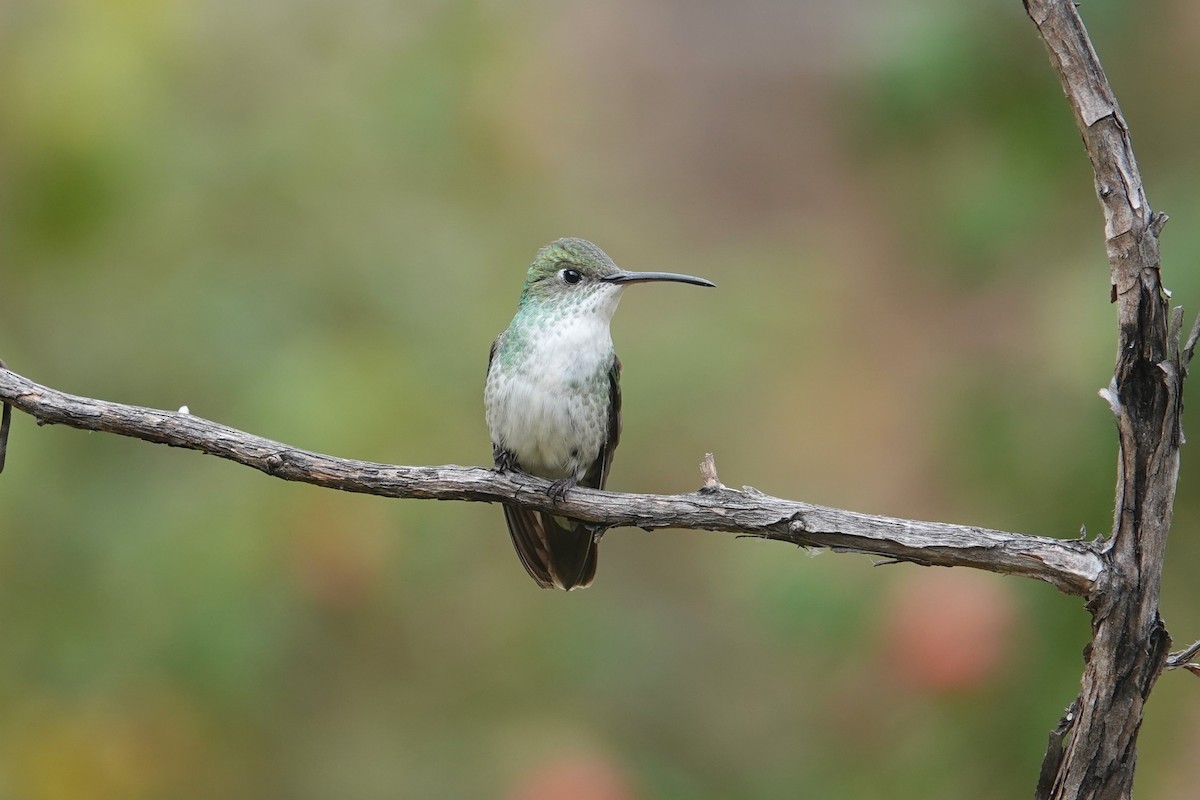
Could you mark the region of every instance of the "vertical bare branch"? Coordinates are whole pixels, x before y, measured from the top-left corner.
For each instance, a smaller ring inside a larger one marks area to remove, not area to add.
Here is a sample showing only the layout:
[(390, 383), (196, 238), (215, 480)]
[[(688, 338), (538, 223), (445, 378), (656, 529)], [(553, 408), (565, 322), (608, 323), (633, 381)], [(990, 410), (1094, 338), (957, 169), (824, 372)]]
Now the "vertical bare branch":
[(1038, 798), (1122, 798), (1130, 796), (1136, 760), (1136, 741), (1146, 697), (1163, 669), (1170, 641), (1158, 613), (1162, 565), (1178, 474), (1183, 365), (1177, 336), (1161, 281), (1158, 235), (1167, 217), (1151, 212), (1133, 152), (1128, 128), (1074, 4), (1068, 0), (1025, 0), (1026, 9), (1043, 37), (1073, 112), (1095, 175), (1095, 190), (1103, 211), (1113, 299), (1117, 305), (1119, 337), (1111, 404), (1116, 417), (1120, 448), (1114, 529), (1105, 551), (1107, 570), (1088, 600), (1094, 627), (1080, 694), (1052, 736), (1038, 788)]

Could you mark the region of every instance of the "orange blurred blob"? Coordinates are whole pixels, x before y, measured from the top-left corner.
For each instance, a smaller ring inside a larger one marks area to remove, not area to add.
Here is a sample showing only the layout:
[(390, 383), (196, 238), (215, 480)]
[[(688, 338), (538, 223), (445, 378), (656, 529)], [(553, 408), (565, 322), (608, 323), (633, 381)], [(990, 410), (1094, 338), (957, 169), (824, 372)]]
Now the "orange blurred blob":
[(971, 690), (987, 683), (1001, 669), (1012, 649), (1016, 608), (1010, 589), (996, 578), (962, 569), (941, 569), (933, 568), (911, 573), (895, 586), (884, 613), (883, 637), (887, 671), (904, 684), (917, 689), (936, 692)]
[(21, 733), (0, 745), (0, 772), (5, 773), (0, 796), (44, 800), (118, 800), (170, 796), (172, 787), (195, 774), (212, 754), (206, 750), (196, 709), (183, 697), (145, 687), (143, 695), (85, 703), (76, 707), (37, 697), (23, 699), (15, 708), (8, 708), (9, 720), (19, 720), (14, 729)]
[(622, 770), (611, 761), (594, 754), (553, 758), (538, 764), (521, 776), (508, 796), (506, 800), (633, 800), (635, 795), (628, 779)]

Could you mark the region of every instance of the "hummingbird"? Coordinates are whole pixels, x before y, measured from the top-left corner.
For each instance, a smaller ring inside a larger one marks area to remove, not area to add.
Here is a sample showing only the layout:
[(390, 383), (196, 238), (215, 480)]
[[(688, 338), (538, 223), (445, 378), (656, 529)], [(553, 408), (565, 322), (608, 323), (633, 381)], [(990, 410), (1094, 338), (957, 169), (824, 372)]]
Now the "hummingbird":
[[(609, 324), (626, 286), (636, 283), (668, 281), (711, 287), (716, 285), (703, 278), (664, 272), (635, 272), (621, 269), (597, 245), (579, 238), (561, 238), (539, 249), (527, 273), (515, 317), (491, 345), (484, 400), (495, 465), (499, 471), (513, 470), (553, 480), (548, 495), (560, 501), (575, 485), (603, 489), (621, 433), (620, 363), (613, 348)], [(597, 561), (596, 526), (554, 514), (504, 504), (504, 515), (514, 547), (527, 572), (540, 587), (567, 590), (586, 587), (594, 580)]]

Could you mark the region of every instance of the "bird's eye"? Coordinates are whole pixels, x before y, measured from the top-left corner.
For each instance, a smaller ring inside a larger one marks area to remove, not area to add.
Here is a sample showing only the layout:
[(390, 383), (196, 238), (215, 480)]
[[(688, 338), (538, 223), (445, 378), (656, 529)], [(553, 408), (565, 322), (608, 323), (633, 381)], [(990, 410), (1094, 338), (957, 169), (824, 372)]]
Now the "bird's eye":
[(583, 276), (575, 269), (566, 268), (560, 271), (559, 275), (564, 282), (568, 284), (575, 284), (579, 283)]

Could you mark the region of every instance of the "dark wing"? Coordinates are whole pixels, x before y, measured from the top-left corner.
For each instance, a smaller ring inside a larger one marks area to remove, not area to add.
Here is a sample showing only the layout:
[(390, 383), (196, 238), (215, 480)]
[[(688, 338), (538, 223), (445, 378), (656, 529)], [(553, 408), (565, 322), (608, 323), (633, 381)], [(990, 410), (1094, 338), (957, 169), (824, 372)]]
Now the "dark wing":
[[(587, 587), (594, 581), (597, 565), (598, 546), (593, 526), (548, 514), (540, 514), (541, 530), (546, 538), (542, 541), (553, 543), (553, 552), (549, 567), (555, 586), (566, 589)], [(621, 415), (620, 360), (614, 355), (608, 371), (609, 391), (608, 427), (605, 442), (599, 454), (580, 481), (580, 485), (603, 489), (609, 473), (615, 450), (620, 440), (622, 419)], [(541, 579), (526, 562), (527, 571), (541, 584)]]
[(586, 587), (593, 581), (596, 570), (596, 547), (593, 529), (584, 523), (547, 513), (534, 512), (517, 506), (503, 505), (505, 517), (515, 550), (527, 572), (541, 588), (556, 588), (566, 590)]
[(504, 333), (500, 333), (493, 341), (490, 347), (488, 361), (487, 373), (490, 373), (490, 368), (501, 339)]
[(527, 572), (541, 588), (554, 588), (554, 579), (550, 571), (551, 557), (546, 545), (546, 535), (539, 513), (521, 507), (504, 504), (503, 509), (507, 525), (514, 548)]
[(610, 399), (606, 440), (596, 460), (588, 469), (579, 484), (593, 488), (603, 489), (609, 473), (615, 451), (620, 439), (622, 425), (620, 380), (621, 364), (615, 353), (608, 372)]
[[(492, 444), (494, 464), (496, 468), (502, 471), (517, 469), (515, 458), (512, 453), (505, 450), (500, 449), (493, 440)], [(488, 360), (487, 375), (490, 375), (490, 369), (496, 352), (504, 333), (500, 333), (492, 342), (489, 352)]]
[[(11, 417), (12, 409), (10, 403), (3, 403), (0, 407), (0, 472), (2, 472), (4, 467), (5, 462), (7, 442), (11, 421)], [(5, 362), (0, 359), (0, 369), (7, 369)]]
[(12, 411), (10, 403), (3, 403), (0, 407), (0, 472), (2, 472), (5, 464), (7, 442), (11, 421), (11, 415)]
[[(586, 587), (593, 581), (596, 570), (596, 546), (591, 526), (555, 515), (536, 512), (522, 507), (504, 504), (503, 508), (512, 543), (526, 571), (541, 588), (558, 588), (567, 590)], [(581, 483), (588, 486), (603, 487), (620, 432), (619, 362), (615, 357), (609, 372), (610, 387), (612, 395), (609, 416), (609, 429), (606, 444)], [(493, 455), (496, 466), (501, 470), (520, 469), (512, 453), (497, 447), (493, 442)], [(503, 334), (493, 341), (489, 354), (488, 373)]]

